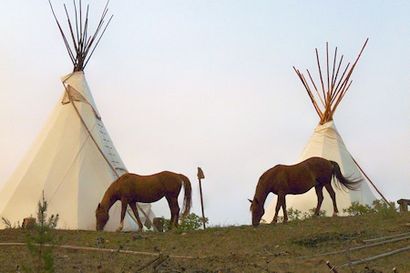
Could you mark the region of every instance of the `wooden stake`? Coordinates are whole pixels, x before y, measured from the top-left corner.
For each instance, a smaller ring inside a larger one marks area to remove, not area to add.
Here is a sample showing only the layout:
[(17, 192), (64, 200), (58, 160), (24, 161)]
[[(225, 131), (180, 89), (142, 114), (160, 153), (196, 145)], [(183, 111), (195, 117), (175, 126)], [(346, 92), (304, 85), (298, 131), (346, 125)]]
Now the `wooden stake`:
[(203, 172), (201, 168), (199, 166), (197, 169), (197, 175), (199, 183), (200, 193), (201, 208), (202, 214), (203, 229), (205, 230), (206, 229), (205, 218), (204, 210), (203, 199), (202, 187), (201, 183), (201, 179), (204, 179), (205, 177)]
[(338, 272), (335, 267), (336, 266), (332, 266), (330, 263), (330, 261), (326, 261), (326, 265), (330, 268), (330, 271), (334, 273), (338, 273)]

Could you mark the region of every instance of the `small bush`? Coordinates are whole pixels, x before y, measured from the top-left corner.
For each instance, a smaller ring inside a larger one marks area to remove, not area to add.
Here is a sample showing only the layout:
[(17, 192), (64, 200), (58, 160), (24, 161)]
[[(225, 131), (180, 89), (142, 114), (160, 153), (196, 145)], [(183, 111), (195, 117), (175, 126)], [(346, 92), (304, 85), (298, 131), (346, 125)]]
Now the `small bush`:
[(2, 217), (2, 221), (6, 229), (10, 229), (14, 227), (12, 225), (10, 221), (11, 220), (9, 220), (6, 218)]
[[(308, 211), (303, 213), (303, 219), (309, 219), (316, 216), (315, 213), (316, 209), (315, 207), (308, 210)], [(321, 210), (320, 209), (318, 217), (319, 216), (320, 217), (326, 216), (326, 212), (325, 210)]]
[(343, 212), (348, 214), (350, 216), (357, 216), (364, 215), (372, 213), (376, 212), (375, 211), (372, 207), (366, 204), (367, 205), (360, 204), (357, 202), (353, 202), (349, 208), (345, 209), (343, 209)]
[(23, 270), (26, 272), (47, 273), (51, 273), (54, 272), (54, 262), (52, 250), (51, 246), (55, 243), (55, 239), (52, 230), (56, 228), (59, 217), (57, 213), (57, 215), (52, 215), (47, 219), (47, 209), (48, 205), (44, 198), (44, 194), (42, 200), (38, 202), (37, 222), (35, 223), (34, 228), (27, 236), (26, 240), (28, 249), (31, 255), (33, 266), (23, 266)]
[(372, 205), (376, 213), (378, 213), (384, 217), (393, 217), (397, 215), (398, 213), (397, 209), (394, 202), (389, 202), (389, 204), (381, 200), (375, 200)]
[(357, 216), (371, 214), (379, 214), (383, 216), (384, 217), (393, 217), (398, 214), (397, 213), (397, 209), (395, 206), (394, 202), (390, 202), (389, 204), (382, 200), (377, 200), (373, 201), (372, 206), (360, 204), (357, 202), (353, 202), (349, 208), (345, 209), (343, 209), (343, 212), (346, 213), (351, 216)]
[[(312, 208), (307, 211), (303, 212), (297, 209), (290, 207), (291, 208), (287, 209), (288, 220), (291, 221), (300, 221), (312, 218), (313, 217), (315, 217), (315, 214), (316, 208)], [(324, 210), (320, 210), (319, 213), (319, 217), (321, 217), (326, 215), (326, 211)], [(282, 216), (278, 218), (280, 219), (278, 220), (283, 220), (283, 216)]]
[[(199, 216), (194, 213), (190, 213), (190, 214), (180, 221), (180, 222), (177, 229), (175, 229), (179, 232), (184, 232), (188, 231), (197, 230), (203, 225), (203, 218)], [(164, 219), (164, 227), (165, 231), (169, 230), (170, 228), (170, 220), (168, 219)], [(205, 218), (205, 223), (208, 223), (208, 218)]]
[(301, 210), (295, 209), (291, 207), (287, 210), (288, 220), (291, 221), (297, 221), (302, 220), (302, 212), (300, 211)]
[[(315, 217), (315, 214), (316, 208), (312, 208), (307, 211), (303, 212), (299, 210), (292, 207), (290, 207), (287, 211), (288, 220), (291, 221), (300, 221), (312, 218), (313, 217)], [(319, 217), (325, 216), (326, 215), (326, 211), (324, 210), (320, 210), (319, 213)], [(279, 222), (283, 221), (283, 216), (279, 216), (278, 219)]]
[(10, 220), (4, 217), (1, 218), (4, 225), (5, 229), (15, 229), (20, 228), (20, 224), (19, 222), (12, 224)]

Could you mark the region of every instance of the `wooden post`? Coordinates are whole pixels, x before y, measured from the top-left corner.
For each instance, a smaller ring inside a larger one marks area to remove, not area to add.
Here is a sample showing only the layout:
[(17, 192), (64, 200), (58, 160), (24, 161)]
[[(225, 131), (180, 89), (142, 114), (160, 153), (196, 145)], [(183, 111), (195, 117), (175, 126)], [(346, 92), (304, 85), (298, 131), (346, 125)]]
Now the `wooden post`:
[(162, 217), (154, 217), (153, 219), (153, 223), (154, 231), (161, 232), (165, 231), (164, 230), (164, 218)]
[(326, 265), (329, 267), (330, 271), (334, 273), (338, 273), (338, 270), (337, 272), (336, 267), (331, 265), (330, 262), (331, 261), (326, 261)]
[(36, 219), (32, 217), (28, 217), (23, 219), (22, 228), (25, 229), (32, 229), (34, 228), (36, 223)]
[(408, 211), (408, 207), (410, 204), (410, 199), (401, 199), (396, 202), (400, 205), (400, 212), (406, 212)]
[(204, 231), (206, 229), (205, 220), (204, 208), (203, 201), (202, 187), (201, 183), (201, 179), (204, 179), (205, 177), (203, 172), (201, 168), (199, 166), (197, 169), (197, 175), (199, 183), (200, 193), (201, 208), (202, 212), (202, 217), (203, 227)]

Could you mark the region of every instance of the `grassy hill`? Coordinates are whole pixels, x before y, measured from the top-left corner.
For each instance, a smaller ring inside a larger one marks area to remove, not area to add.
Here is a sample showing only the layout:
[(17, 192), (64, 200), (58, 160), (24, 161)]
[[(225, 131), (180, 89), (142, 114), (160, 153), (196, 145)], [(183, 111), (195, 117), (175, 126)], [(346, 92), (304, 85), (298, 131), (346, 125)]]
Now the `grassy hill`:
[[(265, 225), (255, 228), (248, 226), (216, 227), (203, 230), (184, 232), (173, 231), (164, 233), (144, 232), (117, 233), (107, 232), (55, 230), (52, 235), (57, 238), (58, 244), (53, 250), (53, 254), (56, 272), (206, 272), (332, 272), (326, 265), (327, 260), (337, 266), (337, 272), (393, 272), (391, 268), (396, 267), (398, 273), (410, 272), (410, 250), (398, 254), (351, 267), (338, 267), (347, 262), (410, 246), (410, 238), (377, 246), (336, 254), (320, 255), (324, 253), (346, 250), (350, 248), (372, 244), (368, 239), (406, 233), (410, 236), (410, 212), (392, 215), (372, 214), (363, 216), (330, 218), (324, 217), (291, 222), (287, 224)], [(0, 272), (19, 272), (23, 265), (30, 266), (35, 262), (25, 245), (4, 245), (4, 243), (24, 243), (29, 231), (20, 229), (0, 230), (0, 265)], [(61, 248), (67, 246), (89, 247), (83, 249)]]

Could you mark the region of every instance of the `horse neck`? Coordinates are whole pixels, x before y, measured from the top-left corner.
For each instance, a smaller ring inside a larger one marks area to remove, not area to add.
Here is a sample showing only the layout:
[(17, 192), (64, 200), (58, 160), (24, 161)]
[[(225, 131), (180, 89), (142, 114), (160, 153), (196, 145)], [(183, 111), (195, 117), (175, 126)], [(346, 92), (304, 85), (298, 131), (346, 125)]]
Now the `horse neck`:
[(260, 180), (258, 184), (257, 185), (255, 193), (254, 199), (256, 198), (261, 205), (263, 206), (267, 197), (270, 192), (270, 191), (267, 186), (265, 182), (265, 180)]
[(100, 201), (100, 205), (108, 211), (117, 200), (119, 200), (119, 198), (117, 192), (117, 188), (115, 183), (116, 182), (112, 183), (106, 191), (101, 202)]

